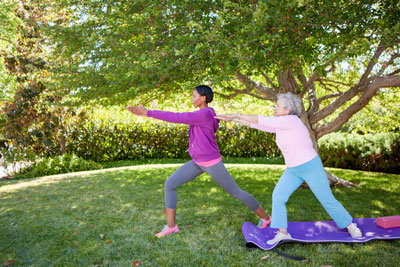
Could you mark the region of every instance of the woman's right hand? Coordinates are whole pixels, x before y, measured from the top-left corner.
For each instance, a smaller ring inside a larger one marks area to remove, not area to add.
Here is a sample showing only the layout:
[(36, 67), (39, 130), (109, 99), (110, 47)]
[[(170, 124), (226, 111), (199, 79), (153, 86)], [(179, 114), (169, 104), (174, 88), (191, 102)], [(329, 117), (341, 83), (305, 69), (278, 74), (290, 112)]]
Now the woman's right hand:
[(139, 102), (139, 106), (128, 106), (126, 107), (128, 111), (129, 111), (136, 115), (141, 116), (146, 116), (147, 114), (147, 110), (144, 106), (144, 105)]

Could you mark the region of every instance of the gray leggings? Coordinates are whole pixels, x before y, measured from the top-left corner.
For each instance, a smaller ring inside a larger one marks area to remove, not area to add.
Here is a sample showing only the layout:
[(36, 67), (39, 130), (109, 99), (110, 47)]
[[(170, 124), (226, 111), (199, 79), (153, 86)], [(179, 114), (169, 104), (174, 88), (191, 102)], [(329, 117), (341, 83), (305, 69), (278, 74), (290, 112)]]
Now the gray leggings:
[(250, 209), (254, 212), (260, 205), (255, 198), (248, 193), (240, 189), (232, 177), (226, 169), (222, 161), (217, 164), (210, 167), (203, 167), (198, 165), (191, 160), (183, 165), (170, 176), (165, 182), (165, 207), (168, 209), (176, 209), (177, 201), (177, 195), (175, 189), (181, 185), (193, 180), (201, 174), (205, 172), (211, 176), (213, 180), (217, 183), (227, 192), (231, 195), (238, 199)]

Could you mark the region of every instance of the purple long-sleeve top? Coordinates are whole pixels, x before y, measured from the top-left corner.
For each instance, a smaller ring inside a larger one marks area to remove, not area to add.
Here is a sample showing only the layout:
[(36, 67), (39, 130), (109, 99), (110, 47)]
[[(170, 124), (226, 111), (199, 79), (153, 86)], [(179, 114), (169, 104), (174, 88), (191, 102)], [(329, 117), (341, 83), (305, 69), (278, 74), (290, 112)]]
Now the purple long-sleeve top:
[(155, 110), (147, 110), (147, 116), (150, 117), (168, 122), (184, 124), (190, 125), (189, 132), (189, 154), (195, 162), (204, 162), (213, 160), (221, 157), (218, 146), (215, 139), (215, 133), (218, 129), (219, 120), (215, 119), (216, 113), (211, 107), (206, 107), (198, 111), (179, 113)]

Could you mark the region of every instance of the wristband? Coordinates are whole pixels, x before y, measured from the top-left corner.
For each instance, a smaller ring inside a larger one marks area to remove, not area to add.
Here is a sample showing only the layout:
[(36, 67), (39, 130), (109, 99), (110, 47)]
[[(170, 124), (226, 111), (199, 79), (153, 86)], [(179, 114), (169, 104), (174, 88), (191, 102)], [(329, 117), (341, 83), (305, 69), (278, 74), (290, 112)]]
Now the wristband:
[(239, 113), (238, 118), (240, 121), (240, 118), (241, 114)]

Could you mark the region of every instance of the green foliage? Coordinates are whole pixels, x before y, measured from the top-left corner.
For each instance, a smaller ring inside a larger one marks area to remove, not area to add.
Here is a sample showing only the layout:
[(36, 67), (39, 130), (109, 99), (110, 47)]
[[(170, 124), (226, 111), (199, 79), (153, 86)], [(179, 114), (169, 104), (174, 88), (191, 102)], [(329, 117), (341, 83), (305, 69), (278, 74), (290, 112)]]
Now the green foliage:
[(21, 24), (21, 20), (14, 14), (13, 10), (16, 6), (18, 1), (14, 0), (2, 0), (0, 3), (0, 37), (1, 35), (0, 42), (0, 52), (1, 54), (7, 51), (9, 52), (13, 50), (13, 44), (17, 36), (17, 27)]
[(22, 0), (10, 7), (10, 11), (17, 21), (21, 22), (15, 30), (18, 37), (13, 43), (15, 50), (1, 51), (4, 62), (4, 66), (15, 81), (16, 87), (13, 97), (9, 97), (1, 103), (0, 129), (4, 138), (10, 143), (35, 152), (39, 155), (55, 155), (65, 153), (65, 137), (64, 131), (65, 121), (75, 115), (74, 110), (63, 106), (62, 90), (46, 87), (45, 82), (49, 77), (49, 71), (57, 60), (49, 58), (50, 46), (41, 30), (43, 26), (50, 20), (58, 18), (62, 20), (61, 15), (55, 11), (44, 7), (48, 1), (28, 0)]
[(245, 87), (237, 82), (237, 72), (264, 82), (263, 74), (269, 76), (273, 82), (277, 82), (280, 71), (291, 69), (316, 72), (326, 76), (327, 68), (335, 62), (342, 63), (357, 57), (370, 58), (371, 51), (383, 42), (395, 46), (398, 37), (399, 17), (396, 4), (386, 0), (348, 1), (294, 1), (290, 0), (244, 1), (165, 1), (161, 0), (149, 1), (103, 1), (91, 0), (83, 1), (65, 0), (52, 3), (54, 9), (65, 10), (74, 23), (67, 24), (63, 21), (56, 21), (44, 29), (55, 45), (55, 53), (64, 56), (69, 62), (54, 71), (66, 88), (72, 88), (77, 101), (84, 102), (89, 99), (108, 104), (125, 101), (145, 95), (162, 98), (164, 94), (170, 95), (206, 81), (212, 83), (214, 88), (222, 88), (224, 93)]
[[(86, 120), (79, 124), (71, 124), (69, 127), (67, 151), (75, 154), (87, 159), (91, 159), (97, 161), (108, 161), (130, 159), (159, 158), (189, 158), (188, 149), (188, 126), (166, 123), (155, 123), (147, 122), (127, 123), (110, 120)], [(217, 142), (220, 148), (221, 154), (226, 157), (262, 157), (273, 158), (279, 156), (280, 152), (276, 146), (273, 135), (238, 125), (222, 124), (217, 134)]]
[(137, 123), (132, 125), (116, 121), (108, 120), (88, 120), (80, 124), (72, 125), (68, 139), (67, 151), (78, 155), (84, 158), (91, 159), (97, 161), (106, 161), (128, 159), (155, 158), (169, 157), (176, 158), (187, 158), (188, 136), (187, 127), (179, 125), (163, 124)]
[(281, 153), (275, 142), (275, 135), (237, 124), (228, 123), (230, 124), (222, 124), (222, 126), (219, 130), (217, 136), (217, 142), (219, 146), (221, 154), (226, 157), (243, 157), (247, 158), (254, 157), (258, 157), (275, 158), (281, 156)]
[[(2, 90), (0, 90), (0, 107), (2, 106), (4, 101), (7, 100), (11, 99), (16, 90), (16, 82), (14, 76), (10, 75), (7, 71), (3, 57), (1, 57), (0, 60), (0, 88), (2, 88)], [(4, 114), (0, 113), (0, 118), (4, 117), (2, 115)], [(0, 128), (1, 126), (1, 121), (0, 123)]]
[(341, 129), (341, 131), (362, 134), (372, 133), (373, 134), (385, 132), (400, 132), (400, 88), (394, 88), (392, 89), (384, 89), (375, 97), (371, 101), (364, 109), (353, 115), (353, 116)]
[(88, 170), (101, 169), (102, 167), (101, 165), (95, 162), (90, 160), (86, 160), (75, 155), (65, 153), (61, 156), (57, 156), (48, 158), (41, 159), (40, 161), (34, 163), (28, 167), (21, 169), (13, 178), (31, 178), (43, 176), (59, 174), (73, 172), (84, 171)]
[[(16, 5), (17, 1), (13, 0), (4, 0), (0, 2), (0, 89), (0, 107), (2, 106), (4, 101), (10, 99), (14, 93), (16, 89), (16, 84), (15, 77), (8, 72), (5, 64), (5, 54), (14, 53), (15, 46), (14, 45), (15, 41), (17, 38), (17, 28), (22, 22), (16, 15), (13, 11)], [(0, 130), (5, 120), (4, 114), (0, 112)], [(0, 139), (5, 137), (0, 132)]]
[(13, 101), (8, 101), (4, 104), (2, 112), (5, 114), (6, 121), (3, 122), (2, 128), (2, 132), (4, 136), (8, 141), (16, 146), (21, 146), (27, 149), (35, 152), (39, 155), (57, 155), (66, 152), (66, 139), (65, 135), (67, 120), (72, 119), (76, 121), (84, 118), (84, 113), (76, 113), (74, 109), (65, 107), (60, 104), (61, 100), (57, 97), (48, 94), (45, 87), (40, 83), (33, 83), (24, 88), (16, 91)]
[[(84, 158), (96, 161), (137, 160), (144, 160), (154, 158), (189, 158), (188, 149), (188, 127), (183, 125), (166, 123), (142, 122), (128, 123), (110, 120), (99, 120), (85, 120), (78, 124), (72, 124), (68, 126), (67, 151), (78, 155)], [(389, 133), (373, 135), (341, 134), (329, 134), (319, 140), (320, 154), (325, 166), (376, 171), (395, 172), (399, 170), (400, 134)], [(216, 135), (221, 154), (226, 158), (256, 158), (260, 157), (271, 158), (279, 158), (281, 154), (276, 144), (274, 135), (243, 126), (229, 123), (221, 123), (220, 128)]]
[(336, 167), (348, 169), (356, 169), (372, 171), (379, 171), (396, 173), (400, 173), (400, 134), (396, 133), (381, 133), (373, 135), (372, 134), (362, 135), (342, 133), (333, 133), (322, 137), (319, 141), (320, 155), (325, 167)]

